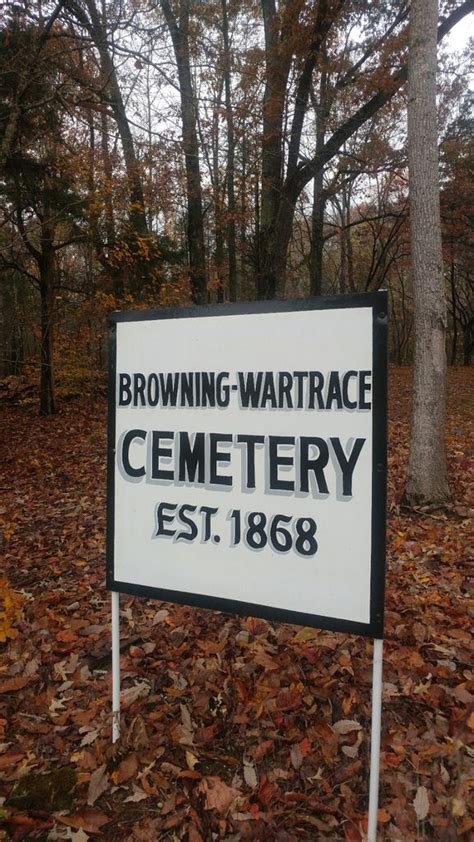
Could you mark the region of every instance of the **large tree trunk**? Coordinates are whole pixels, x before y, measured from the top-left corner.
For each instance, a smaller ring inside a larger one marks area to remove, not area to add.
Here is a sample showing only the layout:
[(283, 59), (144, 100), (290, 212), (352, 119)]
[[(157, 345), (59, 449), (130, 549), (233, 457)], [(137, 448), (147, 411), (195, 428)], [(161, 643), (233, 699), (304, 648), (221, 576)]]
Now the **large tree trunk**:
[(407, 501), (412, 504), (426, 504), (443, 502), (449, 497), (445, 445), (446, 357), (447, 312), (444, 285), (441, 239), (436, 91), (438, 2), (434, 0), (412, 0), (410, 14), (408, 115), (408, 146), (412, 271), (415, 307), (414, 401), (406, 492)]
[[(285, 41), (288, 22), (284, 13), (280, 28), (274, 0), (261, 0), (264, 23), (266, 75), (263, 103), (262, 170), (261, 208), (256, 285), (257, 299), (274, 298), (285, 262), (279, 265), (275, 254), (275, 222), (278, 214), (282, 192), (283, 166), (283, 126), (286, 92), (292, 54)], [(291, 7), (291, 3), (285, 7), (285, 12)]]
[(188, 206), (187, 233), (192, 291), (194, 304), (207, 304), (207, 291), (202, 192), (198, 141), (196, 125), (196, 112), (191, 73), (188, 29), (190, 9), (190, 0), (181, 0), (179, 20), (174, 16), (169, 0), (161, 0), (161, 4), (172, 39), (177, 66), (180, 92), (184, 151), (185, 157), (187, 202)]

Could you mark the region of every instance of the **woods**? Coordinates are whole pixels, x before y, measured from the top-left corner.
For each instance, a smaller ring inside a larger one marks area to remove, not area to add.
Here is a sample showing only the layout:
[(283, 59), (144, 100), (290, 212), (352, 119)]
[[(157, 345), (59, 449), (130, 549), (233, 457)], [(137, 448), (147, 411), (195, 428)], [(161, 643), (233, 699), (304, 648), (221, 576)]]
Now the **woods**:
[[(409, 258), (410, 245), (404, 105), (408, 41), (408, 5), (396, 3), (274, 3), (164, 2), (158, 6), (66, 1), (38, 11), (32, 3), (13, 6), (2, 22), (2, 159), (4, 163), (2, 245), (2, 320), (19, 322), (23, 331), (3, 331), (2, 375), (18, 374), (18, 356), (39, 360), (39, 344), (17, 347), (43, 318), (43, 359), (55, 334), (59, 343), (83, 336), (89, 313), (125, 304), (177, 304), (371, 290), (386, 287), (390, 289), (393, 318), (391, 357), (399, 363), (412, 361), (414, 308)], [(449, 301), (448, 334), (451, 361), (469, 363), (472, 353), (472, 306), (469, 269), (470, 185), (461, 176), (471, 142), (472, 106), (443, 43), (450, 31), (472, 9), (469, 2), (442, 5), (435, 35), (440, 45), (441, 205), (443, 244), (443, 289)], [(98, 320), (83, 351), (80, 367), (95, 366), (104, 340)], [(51, 233), (55, 268), (43, 254), (41, 269), (32, 251), (41, 226), (44, 248)], [(30, 284), (45, 292), (16, 314), (14, 307)], [(38, 211), (31, 192), (42, 192), (48, 164), (47, 206)], [(54, 408), (54, 400), (43, 397), (44, 412)]]
[[(115, 750), (110, 744), (108, 606), (104, 582), (105, 432), (110, 313), (123, 310), (180, 309), (264, 302), (387, 291), (390, 384), (387, 604), (381, 801), (378, 816), (379, 840), (467, 839), (474, 828), (467, 806), (471, 688), (468, 578), (472, 486), (473, 222), (473, 112), (467, 32), (474, 0), (269, 0), (17, 0), (0, 11), (0, 425), (4, 450), (0, 496), (0, 839), (136, 839), (231, 840), (366, 839), (370, 716), (369, 643), (362, 638), (174, 605), (121, 597), (124, 736)], [(118, 405), (136, 413), (117, 449), (120, 470), (130, 484), (177, 483), (195, 489), (233, 485), (295, 498), (312, 493), (349, 504), (355, 475), (365, 474), (371, 435), (317, 430), (331, 414), (368, 412), (372, 405), (370, 364), (353, 362), (323, 371), (317, 360), (322, 335), (314, 335), (314, 359), (299, 365), (238, 362), (234, 384), (218, 346), (205, 371), (167, 367), (164, 353), (147, 368), (141, 362), (117, 375)], [(250, 533), (256, 552), (268, 544), (277, 554), (304, 543), (308, 518), (313, 556), (321, 540), (321, 521), (292, 512), (272, 518), (254, 508), (250, 525), (241, 509), (220, 505), (232, 548)], [(219, 519), (191, 496), (191, 502), (156, 501), (154, 538), (221, 541), (210, 529)], [(213, 407), (223, 419), (238, 396), (241, 410), (269, 412), (262, 427), (180, 426), (161, 416), (147, 434), (144, 413)], [(315, 430), (270, 432), (276, 410), (315, 411)], [(276, 345), (289, 353), (302, 339), (282, 329)]]

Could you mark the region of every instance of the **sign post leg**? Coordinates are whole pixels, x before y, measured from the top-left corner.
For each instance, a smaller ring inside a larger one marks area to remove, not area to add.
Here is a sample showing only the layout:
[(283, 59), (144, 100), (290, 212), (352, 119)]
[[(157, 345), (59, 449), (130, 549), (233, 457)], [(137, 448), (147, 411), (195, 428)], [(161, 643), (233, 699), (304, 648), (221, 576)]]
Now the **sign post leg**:
[(383, 653), (383, 639), (374, 639), (373, 666), (372, 705), (371, 746), (370, 777), (368, 822), (368, 842), (377, 842), (377, 824), (380, 766), (381, 711), (382, 707), (382, 675)]
[(119, 599), (119, 592), (112, 591), (111, 596), (112, 643), (112, 743), (115, 743), (120, 737), (120, 631), (119, 610), (120, 606)]

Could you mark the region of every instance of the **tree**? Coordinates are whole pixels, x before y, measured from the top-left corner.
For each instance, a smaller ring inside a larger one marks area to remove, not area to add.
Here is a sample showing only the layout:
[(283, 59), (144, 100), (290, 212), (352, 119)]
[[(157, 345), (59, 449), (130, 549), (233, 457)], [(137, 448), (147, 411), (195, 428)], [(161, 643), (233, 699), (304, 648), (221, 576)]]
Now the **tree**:
[[(2, 134), (0, 149), (0, 167), (4, 167), (14, 148), (22, 116), (25, 110), (41, 110), (45, 103), (42, 97), (35, 99), (31, 95), (31, 89), (35, 87), (41, 64), (51, 31), (64, 5), (65, 0), (61, 0), (54, 7), (49, 16), (44, 21), (40, 21), (33, 31), (28, 45), (29, 49), (24, 52), (20, 51), (12, 65), (8, 68), (8, 72), (16, 76), (14, 84), (14, 95), (10, 100), (6, 114), (1, 114)], [(5, 31), (2, 45), (12, 58), (9, 48), (9, 37)]]
[[(262, 205), (257, 292), (259, 298), (271, 298), (283, 290), (288, 250), (297, 200), (306, 186), (341, 150), (355, 132), (392, 100), (407, 78), (407, 65), (400, 58), (400, 42), (408, 9), (406, 4), (394, 3), (374, 4), (370, 8), (363, 4), (363, 13), (369, 16), (368, 35), (354, 61), (347, 60), (335, 83), (336, 92), (352, 91), (353, 101), (358, 104), (342, 120), (312, 156), (301, 156), (302, 130), (308, 103), (311, 79), (331, 35), (353, 24), (359, 26), (361, 11), (358, 5), (347, 9), (343, 3), (319, 2), (310, 22), (304, 29), (301, 23), (301, 3), (291, 0), (277, 8), (275, 0), (261, 0), (265, 27), (266, 82), (263, 106), (262, 174)], [(440, 41), (460, 19), (474, 9), (474, 0), (466, 0), (439, 25), (437, 36)], [(285, 137), (285, 102), (291, 98), (295, 102), (288, 137)], [(289, 90), (290, 74), (294, 59), (296, 66), (296, 81), (293, 91)], [(342, 56), (334, 53), (329, 59), (340, 64)], [(337, 45), (340, 40), (335, 34), (331, 41)], [(289, 153), (285, 161), (285, 147)]]
[(163, 11), (173, 44), (178, 73), (186, 175), (187, 205), (187, 233), (192, 291), (194, 302), (198, 304), (207, 303), (207, 291), (202, 193), (198, 138), (197, 133), (197, 114), (191, 72), (189, 33), (192, 0), (180, 0), (179, 17), (175, 15), (168, 0), (160, 0)]
[(445, 446), (446, 346), (447, 313), (444, 286), (441, 236), (436, 89), (438, 0), (412, 0), (410, 11), (408, 119), (409, 186), (412, 269), (415, 309), (414, 399), (406, 493), (407, 501), (413, 504), (427, 504), (444, 502), (449, 496)]
[[(83, 232), (76, 226), (82, 203), (73, 189), (69, 156), (62, 142), (65, 114), (61, 92), (65, 82), (61, 67), (62, 41), (49, 37), (41, 51), (41, 63), (34, 66), (26, 88), (22, 73), (2, 73), (0, 90), (5, 113), (12, 115), (17, 103), (21, 103), (2, 173), (3, 225), (10, 238), (0, 254), (0, 268), (7, 272), (13, 271), (28, 279), (40, 293), (40, 412), (44, 415), (55, 413), (56, 407), (53, 357), (53, 337), (55, 294), (57, 290), (57, 256), (59, 251), (72, 243), (83, 239)], [(37, 27), (29, 21), (25, 27), (19, 15), (14, 14), (9, 22), (8, 53), (16, 57), (28, 54), (28, 48), (38, 44)], [(6, 132), (10, 131), (10, 116), (6, 122)]]

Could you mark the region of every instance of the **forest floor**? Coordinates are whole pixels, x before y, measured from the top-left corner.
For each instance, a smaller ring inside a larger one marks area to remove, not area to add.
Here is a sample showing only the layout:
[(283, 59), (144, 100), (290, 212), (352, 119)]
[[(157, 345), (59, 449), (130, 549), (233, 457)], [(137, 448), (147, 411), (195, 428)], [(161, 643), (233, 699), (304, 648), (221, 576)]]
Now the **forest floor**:
[[(123, 738), (111, 746), (110, 595), (105, 589), (105, 400), (85, 398), (64, 403), (57, 417), (38, 419), (35, 406), (11, 406), (1, 411), (0, 523), (3, 557), (3, 641), (0, 645), (0, 839), (82, 840), (228, 840), (351, 840), (364, 839), (368, 793), (372, 644), (371, 640), (133, 598), (121, 597)], [(400, 507), (407, 453), (411, 373), (407, 368), (390, 371), (390, 446), (387, 591), (379, 840), (469, 839), (474, 827), (468, 811), (468, 788), (472, 785), (473, 687), (470, 660), (473, 604), (469, 602), (469, 549), (472, 545), (472, 454), (474, 371), (450, 370), (447, 440), (453, 502), (443, 509), (414, 512)]]

